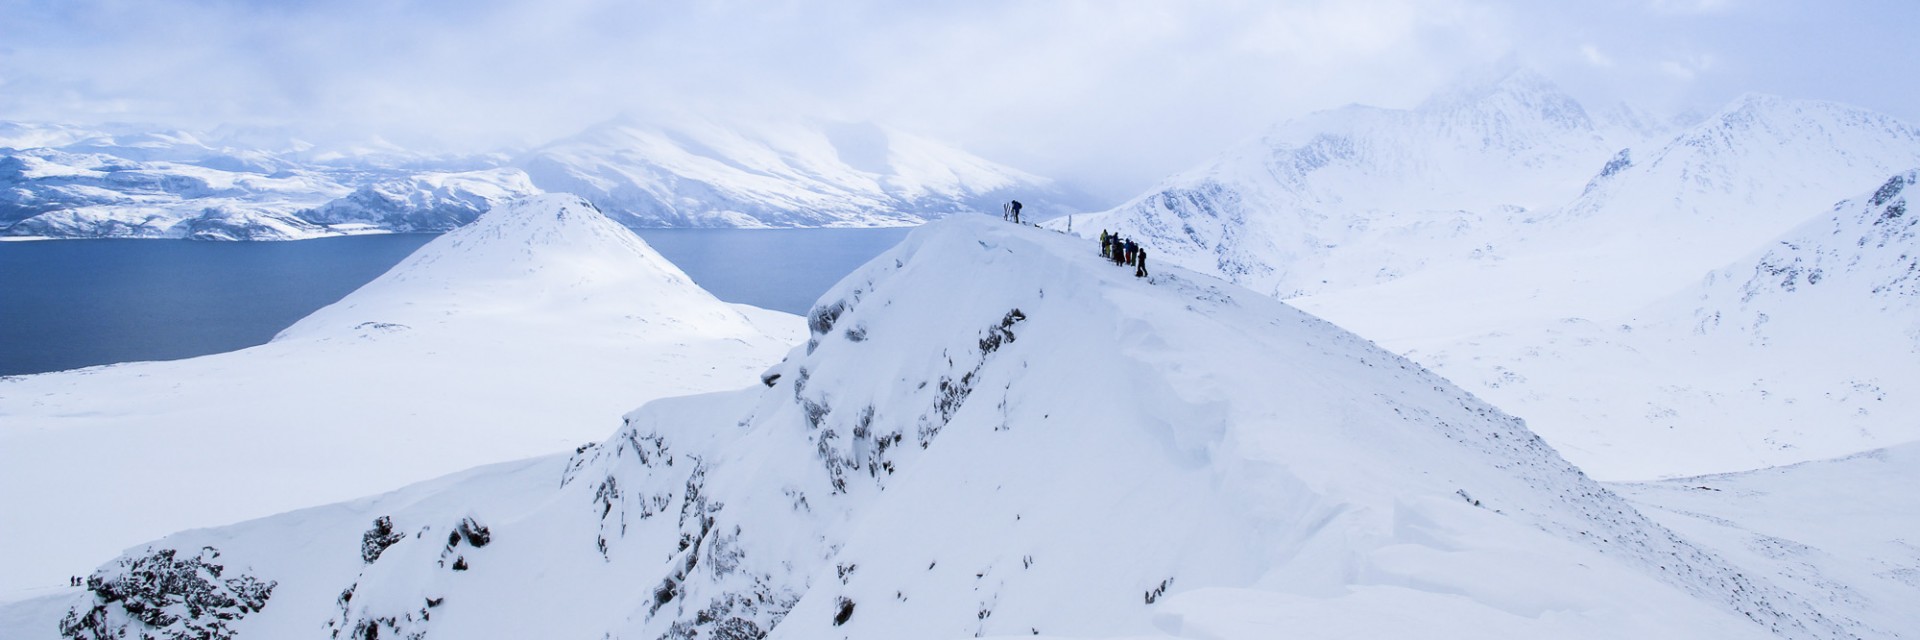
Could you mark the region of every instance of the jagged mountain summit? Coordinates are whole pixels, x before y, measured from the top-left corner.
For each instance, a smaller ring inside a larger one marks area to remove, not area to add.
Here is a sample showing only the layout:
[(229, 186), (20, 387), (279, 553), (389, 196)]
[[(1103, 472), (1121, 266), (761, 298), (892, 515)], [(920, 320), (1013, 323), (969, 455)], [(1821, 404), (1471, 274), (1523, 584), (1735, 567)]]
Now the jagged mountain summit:
[(36, 551), (0, 557), (0, 595), (40, 587), (133, 543), (180, 529), (218, 525), (377, 492), (482, 464), (565, 450), (605, 435), (595, 422), (650, 399), (747, 385), (805, 335), (800, 317), (720, 302), (635, 236), (577, 197), (551, 193), (513, 202), (431, 242), (372, 283), (293, 325), (265, 346), (177, 361), (132, 363), (0, 379), (0, 505), (0, 538)]
[[(1122, 637), (1258, 637), (1282, 628), (1306, 635), (1529, 637), (1842, 637), (1872, 630), (1818, 613), (1803, 596), (1758, 579), (1660, 527), (1563, 460), (1520, 423), (1412, 363), (1269, 297), (1175, 268), (1141, 280), (1102, 261), (1086, 240), (974, 217), (933, 222), (841, 282), (808, 315), (809, 339), (745, 390), (656, 401), (628, 415), (612, 438), (571, 453), (469, 471), (387, 495), (170, 537), (135, 549), (93, 573), (88, 592), (22, 603), (0, 613), (20, 638), (207, 630), (214, 636), (677, 638)], [(183, 591), (226, 595), (198, 612), (143, 615)]]
[(958, 213), (998, 213), (1002, 202), (1019, 198), (1033, 214), (1044, 216), (1071, 211), (1077, 197), (1051, 180), (1008, 167), (929, 140), (868, 123), (839, 123), (792, 119), (751, 120), (701, 116), (663, 116), (644, 119), (629, 117), (604, 123), (575, 136), (537, 149), (518, 162), (543, 189), (579, 193), (633, 227), (752, 227), (903, 226)]
[(1389, 281), (1438, 261), (1469, 257), (1490, 261), (1501, 255), (1497, 240), (1564, 203), (1621, 147), (1640, 142), (1633, 129), (1600, 122), (1539, 74), (1522, 69), (1488, 80), (1463, 83), (1410, 110), (1353, 106), (1315, 114), (1280, 126), (1105, 213), (1080, 217), (1075, 226), (1084, 235), (1108, 228), (1147, 244), (1163, 259), (1284, 298)]

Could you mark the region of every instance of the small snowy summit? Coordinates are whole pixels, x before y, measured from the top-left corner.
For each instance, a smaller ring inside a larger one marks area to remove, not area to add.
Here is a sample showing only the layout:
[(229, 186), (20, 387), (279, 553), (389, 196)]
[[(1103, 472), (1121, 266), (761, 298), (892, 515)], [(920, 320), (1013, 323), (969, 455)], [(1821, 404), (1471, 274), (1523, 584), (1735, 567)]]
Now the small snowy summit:
[(132, 549), (91, 574), (86, 591), (0, 608), (7, 638), (195, 635), (220, 638), (921, 638), (990, 636), (1268, 638), (1280, 627), (1307, 637), (1846, 637), (1875, 630), (1819, 614), (1802, 595), (1757, 578), (1652, 521), (1560, 457), (1522, 424), (1407, 360), (1262, 294), (1176, 268), (1143, 279), (1103, 261), (1087, 240), (971, 216), (930, 223), (835, 286), (808, 315), (809, 338), (743, 390), (654, 401), (627, 415), (608, 440), (558, 455), (473, 470), (376, 497), (172, 536)]
[(650, 399), (741, 387), (803, 337), (802, 320), (796, 316), (724, 303), (704, 291), (632, 233), (575, 196), (552, 194), (512, 201), (427, 244), (391, 271), (256, 348), (177, 361), (133, 363), (0, 379), (0, 505), (0, 538), (36, 551), (0, 556), (0, 601), (46, 586), (130, 545), (181, 529), (218, 525), (366, 495), (484, 464), (564, 451), (606, 435), (600, 422)]
[[(754, 331), (740, 308), (715, 299), (628, 229), (614, 222), (590, 202), (570, 194), (542, 194), (519, 199), (435, 240), (344, 300), (314, 313), (278, 335), (276, 341), (366, 331), (371, 323), (394, 326), (461, 325), (480, 317), (531, 323), (542, 320), (632, 322), (636, 328), (658, 329), (661, 324), (690, 335), (727, 336)], [(569, 331), (569, 324), (555, 322), (549, 328), (557, 334)]]

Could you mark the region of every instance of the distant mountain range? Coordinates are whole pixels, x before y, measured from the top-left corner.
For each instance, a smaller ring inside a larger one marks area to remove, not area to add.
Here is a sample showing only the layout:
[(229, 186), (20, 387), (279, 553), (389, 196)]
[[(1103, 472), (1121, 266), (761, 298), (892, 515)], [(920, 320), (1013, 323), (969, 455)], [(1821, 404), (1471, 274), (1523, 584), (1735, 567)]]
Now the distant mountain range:
[(791, 119), (781, 122), (678, 116), (651, 119), (623, 118), (524, 153), (444, 156), (415, 153), (378, 140), (355, 146), (322, 149), (273, 132), (229, 130), (215, 133), (0, 122), (0, 235), (54, 237), (155, 237), (215, 240), (273, 240), (360, 233), (443, 231), (459, 226), (506, 199), (543, 192), (573, 192), (585, 196), (618, 221), (633, 227), (746, 227), (901, 226), (964, 212), (999, 212), (1000, 202), (1018, 198), (1037, 214), (1065, 213), (1085, 198), (1055, 182), (879, 125)]
[(1920, 348), (1911, 335), (1911, 305), (1894, 293), (1912, 267), (1900, 257), (1920, 254), (1912, 234), (1888, 233), (1920, 154), (1920, 129), (1884, 115), (1840, 104), (1750, 94), (1695, 122), (1673, 121), (1622, 108), (1590, 111), (1536, 72), (1517, 69), (1465, 82), (1408, 111), (1355, 106), (1312, 115), (1281, 126), (1108, 212), (1078, 217), (1077, 233), (1111, 229), (1147, 245), (1155, 259), (1211, 273), (1294, 303), (1431, 366), (1522, 417), (1596, 476), (1629, 479), (1747, 469), (1847, 453), (1918, 437), (1900, 399), (1920, 392)]

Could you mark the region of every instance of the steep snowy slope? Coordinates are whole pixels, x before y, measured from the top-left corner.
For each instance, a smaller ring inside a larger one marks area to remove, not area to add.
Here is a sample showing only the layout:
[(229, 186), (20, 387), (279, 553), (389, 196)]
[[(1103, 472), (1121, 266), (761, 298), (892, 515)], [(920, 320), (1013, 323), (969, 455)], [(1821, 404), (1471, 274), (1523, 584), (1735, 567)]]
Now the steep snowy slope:
[[(1836, 637), (1884, 630), (1822, 615), (1806, 601), (1681, 540), (1569, 465), (1518, 422), (1407, 361), (1261, 294), (1176, 269), (1145, 280), (1102, 263), (1085, 240), (970, 216), (932, 223), (843, 281), (809, 313), (810, 339), (746, 390), (656, 401), (630, 414), (612, 438), (574, 453), (470, 471), (375, 498), (174, 536), (133, 550), (94, 573), (89, 591), (23, 603), (0, 613), (18, 637), (83, 637), (153, 627), (229, 631), (237, 637), (372, 637), (733, 638), (1051, 636), (1271, 637), (1275, 635), (1398, 637)], [(181, 590), (216, 594), (200, 614), (136, 618)]]
[(1620, 148), (1639, 141), (1632, 129), (1598, 123), (1577, 103), (1536, 73), (1522, 69), (1488, 80), (1463, 83), (1410, 111), (1351, 106), (1284, 125), (1111, 211), (1075, 220), (1082, 235), (1109, 228), (1147, 244), (1168, 262), (1219, 275), (1261, 292), (1284, 298), (1389, 281), (1440, 260), (1492, 261), (1504, 255), (1504, 240), (1527, 223), (1578, 194), (1582, 184)]
[(0, 555), (0, 599), (15, 599), (25, 589), (51, 586), (129, 544), (183, 528), (216, 525), (380, 491), (484, 463), (558, 451), (604, 436), (603, 421), (651, 398), (741, 386), (802, 338), (794, 316), (728, 305), (706, 294), (637, 237), (572, 196), (547, 194), (492, 211), (473, 224), (434, 240), (388, 273), (258, 348), (179, 361), (137, 363), (0, 379), (0, 539), (23, 552)]
[(646, 227), (905, 226), (959, 212), (999, 212), (1002, 201), (1019, 198), (1035, 215), (1069, 212), (1074, 197), (1049, 180), (891, 129), (868, 124), (825, 123), (799, 120), (726, 120), (709, 116), (657, 116), (616, 120), (534, 151), (519, 163), (542, 189), (582, 194), (628, 225)]
[(1690, 289), (1630, 315), (1556, 322), (1425, 347), (1411, 354), (1528, 420), (1586, 470), (1605, 478), (1637, 479), (1750, 469), (1831, 457), (1920, 439), (1920, 301), (1920, 224), (1908, 208), (1917, 173), (1908, 171), (1810, 221), (1736, 263), (1714, 271)]
[(1920, 545), (1913, 533), (1920, 530), (1920, 494), (1904, 488), (1920, 486), (1920, 442), (1835, 459), (1744, 473), (1679, 479), (1657, 483), (1611, 486), (1653, 518), (1781, 585), (1792, 585), (1803, 593), (1820, 594), (1830, 615), (1855, 619), (1882, 629), (1904, 631), (1905, 638), (1920, 635), (1920, 609), (1910, 605), (1920, 601)]

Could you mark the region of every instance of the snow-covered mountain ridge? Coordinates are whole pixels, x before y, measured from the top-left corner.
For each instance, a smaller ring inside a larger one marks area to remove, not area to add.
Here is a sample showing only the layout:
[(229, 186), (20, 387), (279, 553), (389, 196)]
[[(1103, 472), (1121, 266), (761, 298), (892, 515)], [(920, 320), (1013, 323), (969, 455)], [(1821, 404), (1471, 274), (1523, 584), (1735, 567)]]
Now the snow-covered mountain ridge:
[(656, 120), (620, 119), (535, 150), (519, 162), (543, 188), (582, 194), (629, 225), (642, 227), (903, 226), (962, 212), (999, 213), (1000, 203), (1019, 198), (1033, 216), (1072, 212), (1076, 197), (1049, 180), (899, 131), (870, 124), (827, 123), (803, 120), (725, 120), (712, 117), (676, 117)]
[(1389, 281), (1443, 259), (1497, 260), (1501, 241), (1514, 228), (1533, 221), (1574, 193), (1622, 147), (1639, 143), (1640, 137), (1629, 128), (1600, 123), (1540, 75), (1522, 70), (1485, 83), (1462, 85), (1409, 111), (1357, 106), (1313, 114), (1231, 149), (1210, 163), (1178, 175), (1116, 209), (1075, 221), (1083, 234), (1105, 228), (1142, 241), (1168, 262), (1223, 276), (1250, 288), (1284, 298)]
[[(1842, 637), (1876, 630), (1820, 613), (1803, 597), (1756, 578), (1664, 529), (1560, 458), (1522, 424), (1397, 355), (1260, 294), (1175, 268), (1142, 280), (1102, 262), (1086, 240), (973, 217), (934, 222), (844, 280), (809, 313), (810, 339), (746, 390), (656, 401), (628, 415), (612, 438), (569, 454), (479, 469), (373, 498), (169, 537), (103, 566), (90, 580), (91, 592), (20, 604), (0, 614), (23, 623), (21, 637), (82, 637), (219, 624), (238, 638), (330, 633), (335, 637), (810, 637), (1117, 636), (1252, 637), (1286, 619), (1302, 633), (1526, 637)], [(142, 619), (139, 608), (175, 596), (131, 578), (158, 566), (187, 584), (253, 597), (175, 619)], [(208, 562), (222, 565), (224, 585), (193, 578)]]
[(97, 130), (66, 126), (0, 122), (0, 235), (47, 237), (156, 237), (219, 240), (271, 240), (372, 232), (441, 232), (466, 223), (489, 208), (514, 197), (543, 192), (572, 192), (585, 196), (622, 223), (637, 227), (700, 226), (764, 227), (909, 225), (958, 212), (997, 212), (1003, 201), (1019, 198), (1037, 215), (1068, 212), (1084, 197), (1048, 180), (915, 136), (875, 125), (786, 120), (662, 117), (652, 120), (625, 117), (512, 158), (503, 153), (453, 157), (416, 154), (383, 142), (341, 149), (318, 149), (296, 140), (233, 131), (224, 136), (120, 127)]
[(258, 347), (178, 361), (130, 363), (0, 379), (0, 505), (0, 538), (34, 552), (0, 555), (0, 601), (17, 599), (23, 589), (44, 587), (129, 545), (177, 530), (218, 525), (365, 495), (483, 464), (567, 450), (606, 434), (596, 422), (653, 398), (733, 388), (746, 384), (805, 335), (797, 316), (723, 303), (701, 289), (636, 236), (575, 196), (549, 194), (512, 202), (428, 243), (387, 273)]

